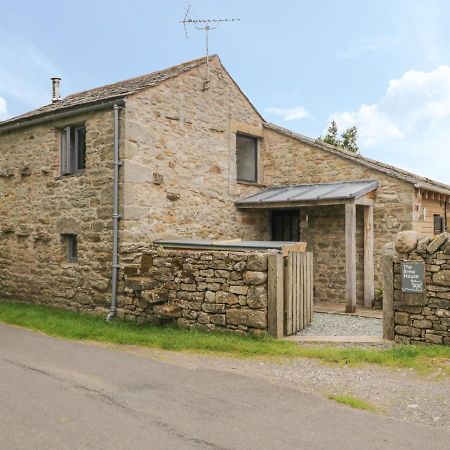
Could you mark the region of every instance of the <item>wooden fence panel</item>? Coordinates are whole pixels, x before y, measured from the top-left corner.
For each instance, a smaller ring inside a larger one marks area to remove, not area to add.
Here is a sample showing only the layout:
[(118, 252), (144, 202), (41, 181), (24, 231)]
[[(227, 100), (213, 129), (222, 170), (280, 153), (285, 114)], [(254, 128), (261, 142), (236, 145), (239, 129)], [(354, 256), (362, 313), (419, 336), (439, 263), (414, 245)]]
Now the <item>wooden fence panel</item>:
[(288, 252), (287, 261), (285, 268), (285, 296), (284, 300), (285, 308), (285, 334), (288, 335), (294, 334), (303, 329), (311, 323), (313, 311), (313, 262), (312, 253)]

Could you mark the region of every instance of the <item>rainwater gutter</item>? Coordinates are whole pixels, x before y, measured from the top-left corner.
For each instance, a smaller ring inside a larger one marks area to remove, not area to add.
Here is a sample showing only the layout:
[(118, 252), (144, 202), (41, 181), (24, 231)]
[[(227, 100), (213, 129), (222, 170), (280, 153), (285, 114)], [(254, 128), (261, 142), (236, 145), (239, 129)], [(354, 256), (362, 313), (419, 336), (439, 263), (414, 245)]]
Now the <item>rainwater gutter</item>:
[(119, 116), (121, 105), (117, 103), (113, 105), (114, 119), (114, 160), (113, 164), (114, 168), (113, 181), (113, 212), (112, 216), (113, 228), (112, 270), (111, 281), (112, 284), (111, 293), (111, 304), (110, 311), (106, 317), (106, 321), (111, 321), (117, 316), (117, 292), (118, 270), (121, 268), (118, 260), (119, 220), (120, 222), (119, 205), (119, 169), (122, 164), (120, 160), (119, 149)]
[(36, 117), (19, 119), (16, 121), (8, 122), (2, 125), (0, 122), (0, 134), (9, 131), (17, 130), (21, 128), (28, 127), (56, 120), (69, 118), (98, 110), (108, 109), (114, 105), (124, 105), (125, 101), (121, 98), (113, 100), (99, 102), (85, 106), (74, 106), (46, 113)]

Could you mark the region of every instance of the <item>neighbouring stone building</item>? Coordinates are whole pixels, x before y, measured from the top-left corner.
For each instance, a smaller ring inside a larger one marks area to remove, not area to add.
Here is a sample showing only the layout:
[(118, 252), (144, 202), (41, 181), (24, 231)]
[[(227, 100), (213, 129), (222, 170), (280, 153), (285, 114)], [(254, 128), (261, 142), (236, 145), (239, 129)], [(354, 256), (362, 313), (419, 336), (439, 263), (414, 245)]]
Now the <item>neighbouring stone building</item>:
[[(331, 191), (339, 183), (353, 181), (377, 181), (377, 187), (363, 195), (364, 203), (353, 203), (355, 239), (355, 273), (357, 302), (362, 303), (368, 273), (374, 274), (376, 288), (380, 286), (381, 247), (400, 231), (413, 228), (431, 236), (446, 230), (450, 187), (373, 160), (328, 145), (266, 122), (232, 79), (216, 55), (210, 58), (210, 78), (206, 80), (205, 57), (161, 71), (68, 96), (36, 110), (0, 123), (0, 297), (9, 297), (79, 309), (105, 309), (111, 301), (111, 276), (113, 247), (114, 137), (118, 135), (119, 166), (119, 262), (123, 267), (139, 263), (143, 253), (154, 251), (152, 244), (155, 239), (184, 238), (306, 241), (314, 256), (316, 268), (314, 278), (316, 301), (344, 301), (346, 284), (345, 201), (310, 202), (288, 201), (265, 207), (241, 207), (238, 202), (270, 187), (305, 184), (311, 189), (329, 182)], [(119, 269), (119, 311), (125, 304), (126, 273)], [(373, 253), (366, 253), (365, 235), (374, 234)], [(137, 296), (134, 301), (143, 305), (146, 299)]]

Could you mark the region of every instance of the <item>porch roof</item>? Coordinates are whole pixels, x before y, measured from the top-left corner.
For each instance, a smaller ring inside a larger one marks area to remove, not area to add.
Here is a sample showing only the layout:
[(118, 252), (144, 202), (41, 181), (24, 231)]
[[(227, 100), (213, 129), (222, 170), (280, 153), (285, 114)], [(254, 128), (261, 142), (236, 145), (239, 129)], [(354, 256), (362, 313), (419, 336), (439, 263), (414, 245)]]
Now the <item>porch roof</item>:
[(360, 180), (346, 182), (292, 185), (268, 188), (250, 196), (239, 200), (235, 202), (236, 206), (240, 208), (253, 208), (284, 207), (305, 205), (346, 203), (359, 198), (370, 192), (374, 191), (379, 185), (378, 181), (374, 180)]

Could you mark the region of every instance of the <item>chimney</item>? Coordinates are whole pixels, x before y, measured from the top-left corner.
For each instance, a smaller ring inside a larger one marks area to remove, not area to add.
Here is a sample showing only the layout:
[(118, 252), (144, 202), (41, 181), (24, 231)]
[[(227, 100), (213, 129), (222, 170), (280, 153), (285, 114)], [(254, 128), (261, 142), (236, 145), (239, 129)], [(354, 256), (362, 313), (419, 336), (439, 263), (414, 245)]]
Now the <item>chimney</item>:
[(60, 93), (60, 82), (61, 78), (59, 77), (53, 77), (51, 78), (52, 82), (52, 104), (61, 100)]

